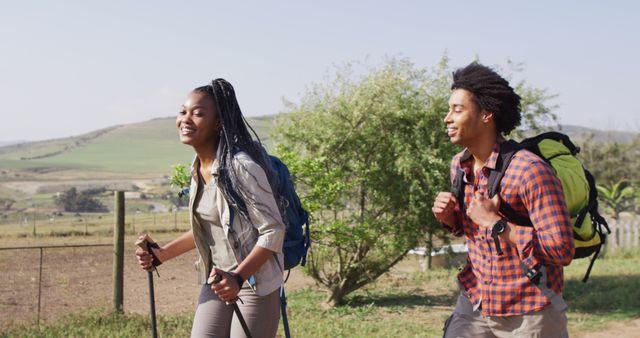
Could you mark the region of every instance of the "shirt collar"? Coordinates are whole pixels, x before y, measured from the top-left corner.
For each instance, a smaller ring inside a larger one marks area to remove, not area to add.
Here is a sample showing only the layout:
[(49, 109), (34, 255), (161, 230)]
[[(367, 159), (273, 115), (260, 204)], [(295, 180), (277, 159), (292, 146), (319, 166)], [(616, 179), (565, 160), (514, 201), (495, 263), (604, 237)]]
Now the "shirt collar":
[[(501, 144), (506, 140), (501, 136), (499, 136), (496, 141), (492, 148), (492, 151), (488, 159), (485, 163), (484, 167), (490, 169), (495, 169), (497, 160), (500, 150)], [(461, 157), (460, 158), (460, 166), (463, 168), (467, 167), (471, 167), (473, 159), (472, 160), (472, 155), (468, 148), (465, 148)]]
[[(212, 165), (211, 172), (213, 176), (218, 176), (219, 170), (219, 156), (222, 150), (222, 142), (219, 142), (218, 145), (216, 152), (216, 159), (213, 163)], [(197, 169), (199, 165), (199, 160), (197, 156), (198, 155), (194, 155), (190, 169), (191, 173), (191, 176), (196, 178), (198, 177), (197, 173)]]

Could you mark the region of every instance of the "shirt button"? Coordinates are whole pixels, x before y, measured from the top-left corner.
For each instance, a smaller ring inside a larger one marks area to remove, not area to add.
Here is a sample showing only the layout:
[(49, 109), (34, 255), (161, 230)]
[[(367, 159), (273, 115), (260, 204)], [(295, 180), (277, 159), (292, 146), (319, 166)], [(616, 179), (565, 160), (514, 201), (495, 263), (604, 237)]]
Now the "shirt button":
[(485, 237), (483, 236), (481, 236), (481, 240), (485, 240)]

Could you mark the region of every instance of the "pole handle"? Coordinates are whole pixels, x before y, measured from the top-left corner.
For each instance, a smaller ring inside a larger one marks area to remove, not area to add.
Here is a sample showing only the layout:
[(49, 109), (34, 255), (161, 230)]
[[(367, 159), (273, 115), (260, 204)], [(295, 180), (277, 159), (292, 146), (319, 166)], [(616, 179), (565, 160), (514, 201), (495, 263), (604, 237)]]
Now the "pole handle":
[(145, 239), (140, 239), (136, 240), (135, 245), (137, 246), (148, 253), (152, 256), (152, 264), (151, 268), (148, 269), (148, 271), (155, 271), (157, 272), (159, 278), (159, 272), (158, 274), (157, 266), (161, 265), (162, 263), (155, 254), (152, 249), (158, 249), (161, 247), (155, 242), (149, 241)]

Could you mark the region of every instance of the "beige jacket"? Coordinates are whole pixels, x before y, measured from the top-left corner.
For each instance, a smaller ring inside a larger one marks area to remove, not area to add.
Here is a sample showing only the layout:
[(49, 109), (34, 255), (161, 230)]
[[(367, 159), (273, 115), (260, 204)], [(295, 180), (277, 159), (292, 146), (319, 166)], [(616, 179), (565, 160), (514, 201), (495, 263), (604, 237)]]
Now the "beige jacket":
[[(247, 209), (251, 222), (244, 221), (238, 213), (234, 212), (233, 223), (230, 227), (230, 208), (223, 196), (221, 189), (217, 188), (216, 203), (226, 238), (222, 239), (228, 241), (234, 253), (238, 265), (245, 258), (256, 245), (276, 252), (277, 260), (273, 256), (253, 275), (254, 283), (250, 283), (253, 290), (259, 296), (266, 296), (281, 286), (283, 282), (283, 256), (282, 251), (285, 233), (285, 227), (270, 186), (265, 173), (261, 167), (244, 152), (238, 152), (234, 157), (233, 166), (236, 171), (239, 181), (258, 203), (254, 205), (247, 203)], [(199, 259), (196, 264), (199, 272), (199, 281), (204, 285), (212, 268), (207, 259), (202, 259), (211, 254), (202, 229), (194, 219), (193, 208), (198, 186), (196, 169), (197, 165), (197, 157), (191, 167), (191, 175), (192, 179), (190, 189), (189, 215)], [(213, 181), (217, 184), (219, 170), (218, 161), (215, 161), (212, 168)], [(216, 237), (215, 241), (221, 241)]]

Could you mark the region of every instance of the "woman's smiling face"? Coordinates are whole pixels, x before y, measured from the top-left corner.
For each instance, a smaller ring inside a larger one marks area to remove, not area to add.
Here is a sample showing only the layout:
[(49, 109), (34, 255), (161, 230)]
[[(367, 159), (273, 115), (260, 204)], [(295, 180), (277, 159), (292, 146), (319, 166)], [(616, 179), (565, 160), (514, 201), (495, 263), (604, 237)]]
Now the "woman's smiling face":
[(210, 144), (219, 137), (220, 127), (220, 123), (214, 100), (206, 94), (198, 92), (192, 92), (187, 98), (178, 115), (176, 121), (176, 125), (178, 129), (180, 141), (184, 144), (187, 144), (196, 147), (209, 143)]

